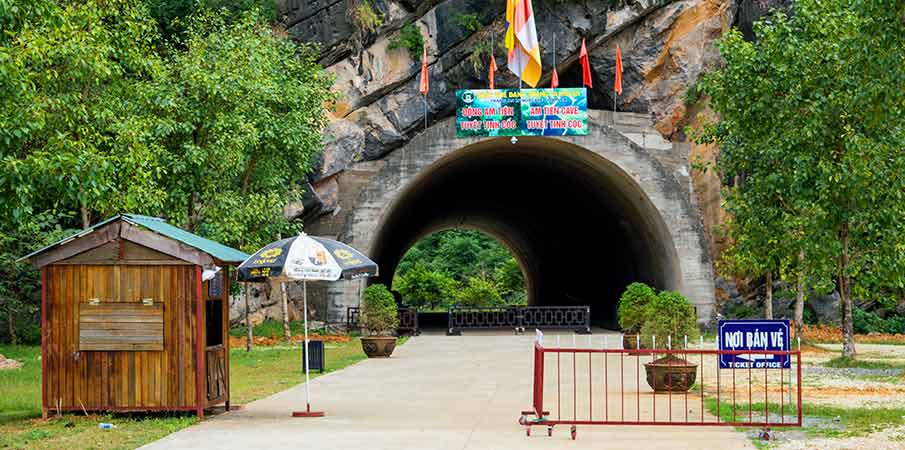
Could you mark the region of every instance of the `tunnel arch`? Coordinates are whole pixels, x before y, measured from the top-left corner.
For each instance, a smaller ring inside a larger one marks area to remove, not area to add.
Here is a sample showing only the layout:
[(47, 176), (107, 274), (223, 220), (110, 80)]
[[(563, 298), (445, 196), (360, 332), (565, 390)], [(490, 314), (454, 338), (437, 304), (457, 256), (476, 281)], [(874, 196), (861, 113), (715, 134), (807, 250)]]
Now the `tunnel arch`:
[[(638, 115), (591, 111), (589, 136), (563, 137), (522, 137), (513, 146), (507, 138), (455, 138), (454, 120), (448, 119), (437, 123), (382, 160), (360, 164), (338, 177), (339, 189), (350, 193), (340, 197), (342, 211), (323, 229), (369, 254), (380, 266), (380, 276), (373, 281), (390, 284), (396, 266), (410, 246), (422, 237), (445, 228), (465, 227), (478, 229), (501, 241), (516, 257), (525, 275), (530, 304), (591, 304), (596, 323), (613, 326), (618, 293), (631, 281), (643, 281), (662, 289), (678, 290), (690, 298), (702, 322), (710, 318), (714, 300), (712, 270), (701, 220), (693, 196), (687, 168), (689, 146), (663, 141), (646, 123), (650, 118)], [(357, 304), (360, 288), (351, 283), (335, 283), (326, 287), (326, 300), (331, 307)]]
[[(442, 229), (465, 227), (478, 229), (497, 239), (515, 255), (525, 275), (529, 306), (591, 305), (594, 321), (602, 325), (615, 326), (615, 301), (627, 283), (641, 281), (662, 289), (679, 290), (681, 286), (678, 257), (666, 224), (641, 187), (618, 166), (591, 151), (558, 139), (533, 137), (520, 139), (514, 146), (507, 138), (487, 139), (456, 150), (421, 170), (397, 195), (383, 216), (369, 253), (381, 267), (381, 275), (375, 281), (390, 284), (397, 265), (407, 250), (422, 237)], [(568, 205), (568, 212), (548, 207), (561, 202)]]

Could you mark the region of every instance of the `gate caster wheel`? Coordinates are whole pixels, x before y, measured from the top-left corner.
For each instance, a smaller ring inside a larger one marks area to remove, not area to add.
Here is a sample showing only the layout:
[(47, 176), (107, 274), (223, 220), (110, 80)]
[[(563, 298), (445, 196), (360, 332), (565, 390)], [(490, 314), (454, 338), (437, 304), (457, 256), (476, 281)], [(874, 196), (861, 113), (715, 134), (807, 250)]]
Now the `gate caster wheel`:
[(548, 425), (547, 430), (548, 437), (552, 436), (553, 431), (553, 427)]
[(571, 439), (574, 440), (576, 439), (577, 429), (577, 427), (573, 425), (571, 428), (570, 433), (571, 431)]
[(760, 437), (761, 437), (761, 440), (766, 441), (771, 441), (773, 436), (770, 430), (762, 430)]

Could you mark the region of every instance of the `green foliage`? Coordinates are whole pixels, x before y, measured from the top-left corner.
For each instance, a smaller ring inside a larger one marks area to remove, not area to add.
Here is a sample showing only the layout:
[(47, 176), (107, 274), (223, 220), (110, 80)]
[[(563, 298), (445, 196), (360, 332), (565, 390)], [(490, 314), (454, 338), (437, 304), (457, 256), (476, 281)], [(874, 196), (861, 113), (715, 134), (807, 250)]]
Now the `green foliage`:
[(388, 48), (391, 50), (405, 48), (412, 59), (420, 58), (424, 44), (424, 39), (419, 27), (413, 23), (406, 23), (400, 30), (390, 41)]
[(490, 57), (492, 53), (492, 48), (491, 43), (485, 40), (480, 40), (475, 43), (472, 49), (472, 53), (467, 57), (475, 72), (481, 71), (485, 68), (485, 64), (489, 64)]
[(518, 263), (502, 245), (492, 238), (476, 230), (446, 230), (424, 237), (409, 249), (397, 267), (393, 287), (402, 294), (404, 305), (437, 310), (446, 307), (455, 301), (455, 291), (468, 285), (470, 278), (480, 277), (491, 283), (505, 304), (525, 304), (527, 300), (524, 277)]
[(420, 310), (434, 310), (448, 306), (452, 303), (458, 284), (453, 278), (441, 271), (429, 268), (419, 261), (412, 269), (407, 271), (403, 276), (398, 277), (394, 285), (395, 289), (401, 294), (407, 306), (412, 306)]
[(527, 294), (525, 290), (525, 280), (521, 268), (515, 258), (510, 257), (497, 267), (493, 273), (493, 278), (501, 296), (507, 304), (514, 305), (523, 305), (527, 304)]
[[(809, 283), (818, 290), (839, 289), (843, 307), (844, 354), (854, 355), (851, 318), (852, 297), (888, 302), (905, 290), (905, 199), (902, 187), (905, 170), (905, 92), (900, 88), (905, 75), (905, 52), (900, 51), (905, 38), (900, 3), (859, 0), (797, 0), (790, 15), (779, 12), (755, 25), (756, 42), (745, 42), (738, 31), (728, 32), (719, 44), (724, 66), (705, 76), (701, 83), (721, 121), (698, 138), (699, 142), (715, 142), (721, 145), (720, 169), (727, 180), (737, 180), (727, 193), (726, 207), (734, 217), (731, 236), (736, 240), (733, 265), (754, 275), (777, 268), (785, 276), (805, 272)], [(806, 267), (795, 267), (794, 258), (800, 248), (806, 250)]]
[(469, 278), (462, 289), (458, 291), (456, 298), (458, 305), (474, 307), (503, 306), (504, 302), (494, 281), (483, 274)]
[(656, 341), (661, 348), (665, 346), (670, 336), (672, 343), (672, 348), (681, 348), (684, 344), (684, 336), (688, 336), (690, 342), (698, 337), (697, 318), (693, 307), (687, 298), (677, 292), (663, 291), (650, 300), (645, 312), (646, 318), (641, 328), (641, 334), (645, 336), (656, 336)]
[(873, 312), (866, 311), (862, 308), (856, 307), (853, 312), (853, 326), (855, 333), (862, 334), (868, 334), (874, 332), (878, 333), (901, 334), (905, 334), (905, 317), (898, 315), (894, 315), (884, 318)]
[(320, 148), (332, 80), (316, 62), (316, 51), (275, 35), (254, 10), (234, 17), (228, 10), (198, 12), (188, 20), (178, 46), (162, 39), (144, 4), (125, 0), (90, 0), (63, 7), (55, 3), (17, 1), (0, 12), (7, 43), (0, 48), (0, 155), (0, 322), (34, 321), (36, 274), (13, 260), (60, 237), (64, 233), (123, 211), (160, 216), (190, 231), (248, 251), (300, 229), (301, 224), (288, 222), (282, 215), (282, 204), (301, 195), (296, 183), (307, 175)]
[(459, 27), (465, 29), (469, 34), (478, 31), (483, 26), (478, 17), (476, 13), (465, 14), (461, 13), (454, 15), (453, 20)]
[(372, 335), (389, 335), (393, 333), (398, 326), (397, 306), (393, 297), (389, 290), (382, 284), (372, 284), (365, 289), (363, 293), (363, 303), (361, 312), (362, 316), (362, 323), (365, 329)]
[(653, 289), (644, 283), (636, 282), (627, 286), (619, 300), (618, 311), (618, 319), (620, 328), (627, 334), (637, 334), (642, 327), (647, 317), (647, 309), (651, 302), (657, 295)]
[(166, 40), (182, 37), (192, 16), (207, 12), (224, 10), (228, 21), (241, 20), (243, 15), (249, 12), (253, 12), (263, 21), (269, 23), (275, 22), (277, 18), (276, 2), (272, 0), (144, 0), (150, 16), (156, 21), (161, 35)]
[(353, 5), (350, 10), (352, 19), (360, 31), (367, 33), (374, 33), (383, 23), (383, 19), (381, 15), (373, 9), (374, 7), (370, 0), (361, 0)]

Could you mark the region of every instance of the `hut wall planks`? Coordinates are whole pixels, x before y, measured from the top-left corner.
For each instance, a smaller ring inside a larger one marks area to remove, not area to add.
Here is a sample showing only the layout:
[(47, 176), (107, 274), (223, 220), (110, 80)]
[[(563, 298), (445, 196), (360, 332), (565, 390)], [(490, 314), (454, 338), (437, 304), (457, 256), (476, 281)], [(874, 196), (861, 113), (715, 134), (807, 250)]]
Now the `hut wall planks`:
[[(46, 358), (44, 407), (49, 410), (146, 409), (188, 409), (196, 405), (195, 357), (196, 336), (195, 273), (191, 265), (100, 265), (54, 264), (46, 267)], [(92, 302), (111, 311), (132, 308), (121, 303), (141, 305), (148, 300), (163, 310), (163, 351), (80, 351), (80, 312)]]

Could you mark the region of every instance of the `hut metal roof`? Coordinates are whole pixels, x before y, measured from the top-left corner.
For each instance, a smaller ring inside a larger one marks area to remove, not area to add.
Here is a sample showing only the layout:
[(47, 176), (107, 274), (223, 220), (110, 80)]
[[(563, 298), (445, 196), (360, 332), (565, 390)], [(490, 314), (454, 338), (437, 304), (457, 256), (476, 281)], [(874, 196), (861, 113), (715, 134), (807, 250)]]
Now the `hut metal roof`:
[(227, 263), (240, 263), (249, 257), (248, 254), (208, 239), (199, 236), (169, 224), (162, 218), (132, 214), (120, 214), (97, 223), (90, 227), (20, 258), (19, 261), (27, 260), (46, 251), (65, 244), (73, 240), (86, 235), (99, 228), (118, 220), (122, 220), (149, 230), (180, 242), (210, 255), (217, 260)]

